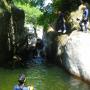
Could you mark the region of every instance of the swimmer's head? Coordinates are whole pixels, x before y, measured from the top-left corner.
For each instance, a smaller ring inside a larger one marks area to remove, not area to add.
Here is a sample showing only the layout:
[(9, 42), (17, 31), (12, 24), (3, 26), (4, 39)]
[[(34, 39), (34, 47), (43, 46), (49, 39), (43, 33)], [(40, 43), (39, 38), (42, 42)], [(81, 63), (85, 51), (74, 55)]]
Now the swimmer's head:
[(19, 77), (18, 81), (20, 82), (18, 83), (24, 83), (26, 79), (25, 75), (23, 74), (22, 73)]

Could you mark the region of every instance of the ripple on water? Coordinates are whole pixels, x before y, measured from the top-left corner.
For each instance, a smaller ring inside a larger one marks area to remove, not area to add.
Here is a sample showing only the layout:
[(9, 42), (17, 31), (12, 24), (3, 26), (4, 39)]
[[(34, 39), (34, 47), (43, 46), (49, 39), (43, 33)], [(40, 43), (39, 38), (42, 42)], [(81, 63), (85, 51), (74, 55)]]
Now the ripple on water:
[(28, 78), (28, 83), (30, 83), (34, 86), (35, 90), (90, 90), (90, 86), (83, 82), (84, 81), (78, 80), (76, 79), (71, 76), (65, 72), (62, 68), (52, 65), (44, 66), (46, 65), (37, 65), (29, 69), (29, 72), (28, 70), (27, 75), (29, 79)]
[(39, 64), (34, 64), (33, 66), (27, 69), (22, 69), (10, 70), (6, 69), (8, 70), (0, 68), (0, 90), (12, 90), (14, 85), (17, 83), (17, 79), (19, 74), (22, 72), (24, 72), (26, 74), (27, 78), (27, 85), (31, 85), (34, 86), (34, 90), (90, 90), (90, 85), (88, 85), (82, 81), (80, 80), (78, 80), (68, 74), (61, 68), (53, 65)]

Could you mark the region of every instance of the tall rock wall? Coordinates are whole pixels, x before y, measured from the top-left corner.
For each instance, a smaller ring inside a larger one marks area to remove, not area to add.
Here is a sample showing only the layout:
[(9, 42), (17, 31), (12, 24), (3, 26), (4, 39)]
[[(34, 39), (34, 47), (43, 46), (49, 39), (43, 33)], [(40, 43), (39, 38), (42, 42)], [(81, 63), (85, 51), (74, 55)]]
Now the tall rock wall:
[(22, 38), (23, 38), (25, 34), (24, 29), (24, 28), (25, 15), (24, 11), (15, 7), (12, 8), (12, 14), (11, 12), (13, 19), (13, 24), (14, 28), (15, 32), (14, 30), (16, 41), (18, 41)]
[(55, 40), (57, 36), (57, 32), (54, 32), (54, 29), (51, 27), (49, 27), (47, 32), (45, 32), (44, 39), (44, 43), (46, 55), (48, 61), (53, 62), (54, 62), (54, 59), (56, 58), (56, 54), (57, 50), (56, 52), (57, 43), (54, 42), (57, 40)]
[(8, 58), (8, 52), (9, 54), (8, 45), (8, 37), (9, 25), (10, 17), (10, 13), (8, 12), (2, 12), (2, 15), (0, 17), (0, 63), (4, 63), (4, 60), (5, 62)]
[[(6, 64), (7, 64), (7, 63), (9, 59), (10, 57), (11, 59), (11, 55), (13, 58), (12, 54), (13, 56), (13, 51), (15, 51), (13, 47), (14, 47), (14, 44), (15, 44), (15, 49), (18, 43), (21, 43), (22, 39), (22, 37), (23, 39), (25, 35), (24, 28), (24, 22), (25, 16), (24, 11), (17, 8), (15, 8), (11, 10), (13, 11), (11, 12), (9, 12), (6, 10), (1, 9), (0, 14), (0, 66)], [(14, 23), (11, 23), (11, 16), (12, 18), (12, 22)], [(13, 44), (14, 41), (15, 43)], [(14, 37), (14, 40), (13, 39)]]

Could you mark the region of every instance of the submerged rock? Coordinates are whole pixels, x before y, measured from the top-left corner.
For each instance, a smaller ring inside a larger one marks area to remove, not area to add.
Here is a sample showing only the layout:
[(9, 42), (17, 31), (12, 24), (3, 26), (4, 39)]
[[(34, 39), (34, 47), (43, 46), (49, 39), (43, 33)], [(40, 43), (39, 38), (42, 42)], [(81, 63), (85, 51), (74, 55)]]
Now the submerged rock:
[(64, 47), (64, 51), (62, 61), (62, 63), (68, 71), (72, 74), (80, 77), (85, 80), (90, 81), (90, 33), (86, 33), (78, 31), (73, 31), (75, 32), (72, 32), (70, 36), (69, 35), (68, 40)]

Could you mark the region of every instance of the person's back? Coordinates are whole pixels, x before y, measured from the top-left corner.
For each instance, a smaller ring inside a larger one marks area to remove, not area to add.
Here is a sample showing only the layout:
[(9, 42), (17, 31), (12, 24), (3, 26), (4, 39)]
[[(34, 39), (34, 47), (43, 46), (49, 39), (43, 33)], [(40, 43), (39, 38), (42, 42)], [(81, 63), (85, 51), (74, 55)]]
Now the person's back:
[(24, 86), (22, 86), (16, 85), (14, 88), (14, 90), (30, 90), (28, 87)]
[(31, 87), (27, 86), (27, 88), (24, 84), (26, 79), (24, 74), (21, 74), (18, 80), (19, 83), (18, 84), (14, 86), (14, 90), (29, 90), (33, 90), (29, 88)]

